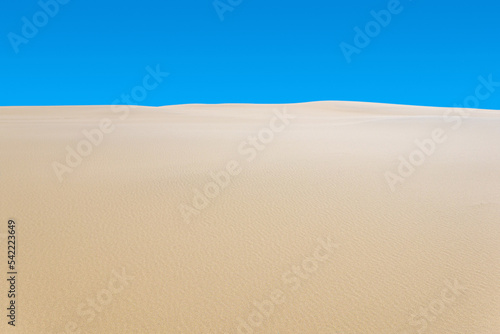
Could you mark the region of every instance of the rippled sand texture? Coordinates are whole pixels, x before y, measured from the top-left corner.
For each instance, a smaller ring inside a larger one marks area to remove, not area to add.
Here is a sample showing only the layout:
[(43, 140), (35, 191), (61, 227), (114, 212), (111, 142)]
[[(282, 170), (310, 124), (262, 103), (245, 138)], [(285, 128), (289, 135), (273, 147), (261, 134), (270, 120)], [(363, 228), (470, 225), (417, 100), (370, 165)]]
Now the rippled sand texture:
[[(461, 110), (340, 102), (326, 102), (291, 105), (192, 105), (155, 108), (137, 107), (0, 107), (0, 201), (2, 278), (6, 271), (6, 236), (8, 218), (17, 222), (18, 297), (16, 329), (7, 326), (7, 281), (1, 283), (1, 333), (267, 333), (374, 334), (453, 333), (500, 334), (500, 111), (467, 110), (469, 117), (459, 118)], [(75, 168), (66, 167), (60, 181), (53, 167), (66, 165), (67, 149), (79, 149), (88, 156), (69, 160)], [(429, 154), (418, 153), (416, 140), (425, 141), (434, 136), (441, 142), (423, 146)], [(94, 136), (94, 144), (85, 143), (84, 129)], [(411, 157), (418, 167), (399, 166)], [(400, 177), (391, 190), (387, 177)], [(220, 186), (211, 183), (212, 175), (219, 178)], [(107, 131), (100, 138), (99, 123)]]

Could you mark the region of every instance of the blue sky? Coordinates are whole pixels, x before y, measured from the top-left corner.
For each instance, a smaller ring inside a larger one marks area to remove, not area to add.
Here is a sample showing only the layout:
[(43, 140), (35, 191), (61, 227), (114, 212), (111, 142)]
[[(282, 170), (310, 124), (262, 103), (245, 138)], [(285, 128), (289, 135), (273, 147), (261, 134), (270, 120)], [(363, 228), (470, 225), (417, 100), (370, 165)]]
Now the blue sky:
[[(451, 107), (473, 93), (481, 76), (500, 81), (500, 3), (492, 0), (458, 1), (401, 0), (398, 6), (397, 0), (347, 1), (319, 0), (297, 1), (249, 0), (218, 0), (216, 10), (213, 0), (145, 0), (139, 1), (53, 0), (31, 1), (4, 1), (0, 17), (0, 105), (94, 105), (111, 104), (123, 94), (141, 84), (149, 66), (170, 74), (138, 104), (154, 106), (193, 103), (288, 103), (327, 100), (343, 100)], [(357, 49), (348, 62), (340, 46), (343, 42), (355, 47), (355, 26), (364, 32), (367, 24), (372, 28), (369, 45)], [(480, 108), (500, 109), (500, 89), (480, 104)], [(392, 19), (384, 26), (369, 23), (375, 20), (371, 12), (387, 10)], [(31, 23), (37, 31), (29, 30)], [(392, 14), (387, 8), (397, 9)]]

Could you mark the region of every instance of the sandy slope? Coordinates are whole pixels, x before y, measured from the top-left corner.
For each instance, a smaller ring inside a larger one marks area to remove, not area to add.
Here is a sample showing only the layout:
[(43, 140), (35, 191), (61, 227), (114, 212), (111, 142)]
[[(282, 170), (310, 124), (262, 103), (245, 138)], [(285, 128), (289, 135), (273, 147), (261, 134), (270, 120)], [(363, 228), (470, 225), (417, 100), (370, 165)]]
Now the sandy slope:
[[(70, 107), (0, 107), (0, 232), (6, 233), (8, 218), (17, 221), (18, 294), (16, 328), (7, 325), (7, 281), (1, 280), (2, 333), (293, 333), (348, 334), (451, 333), (500, 334), (500, 111), (468, 110), (469, 116), (460, 118), (461, 110), (340, 102), (326, 102), (281, 106), (251, 105), (193, 105), (156, 108)], [(2, 277), (6, 273), (6, 234), (1, 241)], [(79, 149), (89, 156), (71, 158), (66, 162), (68, 151)], [(427, 143), (421, 154), (415, 140)], [(94, 143), (86, 142), (85, 129)], [(417, 166), (407, 165), (410, 155)], [(220, 185), (211, 182), (214, 175)]]

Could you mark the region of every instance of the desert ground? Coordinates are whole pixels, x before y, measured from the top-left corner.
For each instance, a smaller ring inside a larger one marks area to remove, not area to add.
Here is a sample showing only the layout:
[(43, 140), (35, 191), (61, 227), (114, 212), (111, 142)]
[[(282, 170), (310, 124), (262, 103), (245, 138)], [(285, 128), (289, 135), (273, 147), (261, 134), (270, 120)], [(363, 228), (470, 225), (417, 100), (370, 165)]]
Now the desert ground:
[[(500, 334), (500, 111), (425, 107), (347, 102), (319, 102), (283, 105), (226, 104), (155, 107), (113, 106), (0, 107), (0, 222), (1, 264), (0, 304), (2, 311), (0, 333), (184, 333), (197, 334), (220, 333), (404, 334)], [(16, 327), (8, 324), (7, 240), (9, 219), (16, 223)]]

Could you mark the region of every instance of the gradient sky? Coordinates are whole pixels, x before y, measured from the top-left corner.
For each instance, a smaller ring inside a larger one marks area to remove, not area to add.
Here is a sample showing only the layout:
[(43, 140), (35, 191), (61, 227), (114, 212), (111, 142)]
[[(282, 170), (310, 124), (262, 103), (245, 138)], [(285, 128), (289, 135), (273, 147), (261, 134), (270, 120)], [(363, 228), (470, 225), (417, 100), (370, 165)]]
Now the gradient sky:
[[(249, 0), (220, 0), (219, 4), (231, 7), (219, 17), (212, 0), (149, 0), (133, 1), (61, 0), (57, 13), (45, 21), (38, 1), (4, 1), (0, 16), (0, 105), (98, 105), (109, 104), (141, 83), (147, 73), (146, 66), (159, 67), (170, 75), (139, 104), (152, 106), (193, 103), (287, 103), (323, 100), (343, 100), (438, 106), (453, 106), (475, 92), (479, 76), (493, 75), (493, 79), (500, 81), (500, 3), (496, 0), (455, 1), (401, 0), (400, 13), (391, 15), (391, 22), (372, 38), (369, 45), (359, 49), (348, 64), (339, 46), (343, 42), (354, 45), (355, 27), (362, 29), (373, 19), (370, 12), (386, 9), (392, 0), (352, 1), (319, 0), (297, 1)], [(40, 25), (37, 32), (18, 45), (11, 42), (13, 35), (23, 38), (23, 17), (33, 24), (34, 15)], [(500, 87), (490, 98), (481, 102), (479, 108), (500, 109)]]

